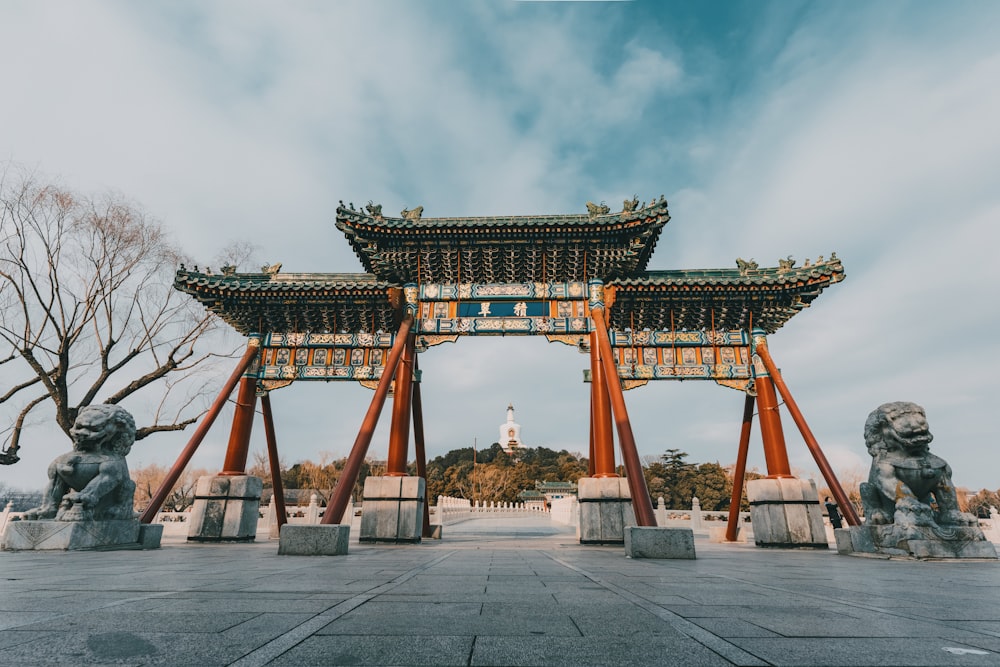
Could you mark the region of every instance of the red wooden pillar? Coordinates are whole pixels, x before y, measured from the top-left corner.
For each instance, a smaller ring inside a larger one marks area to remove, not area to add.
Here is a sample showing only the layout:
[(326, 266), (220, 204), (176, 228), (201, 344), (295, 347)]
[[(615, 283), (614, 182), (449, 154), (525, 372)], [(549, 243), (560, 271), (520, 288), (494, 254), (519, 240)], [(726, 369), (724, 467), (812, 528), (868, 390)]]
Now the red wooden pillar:
[[(426, 466), (426, 456), (422, 410), (420, 382), (413, 382), (412, 409), (415, 451), (417, 475), (425, 480), (425, 497), (423, 505), (422, 536), (428, 538), (432, 537), (429, 515), (429, 505), (426, 488), (427, 475)], [(413, 370), (415, 376), (418, 372), (417, 354), (413, 354)]]
[(331, 524), (338, 523), (345, 512), (373, 435), (391, 383), (413, 324), (413, 317), (408, 313), (403, 320), (375, 391), (373, 398), (351, 451), (346, 465), (339, 478), (323, 518), (322, 524)]
[(637, 451), (614, 359), (607, 330), (603, 305), (596, 307), (591, 302), (591, 318), (595, 325), (602, 363), (607, 379), (606, 385), (610, 395), (610, 400), (619, 436), (619, 441), (636, 518), (637, 525), (653, 527), (657, 525), (650, 497)]
[(154, 494), (140, 518), (141, 523), (151, 523), (157, 512), (188, 464), (221, 411), (240, 378), (253, 364), (260, 351), (260, 339), (252, 336), (248, 342), (248, 347), (239, 363), (225, 383), (219, 394), (191, 437), (158, 489)]
[[(614, 446), (612, 432), (612, 414), (607, 381), (601, 358), (600, 347), (596, 332), (591, 332), (591, 381), (592, 411), (593, 469), (591, 477), (618, 477), (615, 468)], [(598, 316), (592, 312), (592, 317)]]
[(280, 529), (287, 521), (284, 499), (283, 484), (281, 477), (280, 462), (278, 454), (269, 394), (265, 393), (261, 398), (261, 404), (269, 462), (272, 478), (272, 503), (274, 504), (277, 523)]
[(736, 541), (739, 521), (740, 506), (742, 498), (751, 429), (752, 425), (755, 397), (748, 393), (746, 397), (736, 466), (733, 475), (733, 487), (727, 525), (726, 540), (731, 542)]
[(407, 338), (401, 359), (395, 373), (395, 387), (387, 462), (386, 476), (406, 476), (413, 390), (412, 375), (413, 377), (414, 337), (411, 333)]
[(758, 346), (757, 353), (781, 394), (790, 413), (799, 429), (804, 440), (833, 494), (848, 524), (854, 526), (860, 525), (860, 519), (848, 497), (844, 491), (804, 418), (768, 351), (766, 344)]
[(250, 438), (256, 403), (256, 376), (245, 375), (240, 381), (231, 431), (221, 475), (232, 476), (245, 475), (248, 456)]
[[(761, 432), (768, 478), (792, 478), (783, 432), (775, 389), (765, 365), (755, 365), (755, 385)], [(766, 339), (762, 330), (756, 328), (753, 333), (753, 352), (759, 356), (760, 349), (766, 350)]]
[(593, 387), (591, 387), (590, 402), (590, 412), (589, 447), (588, 470), (588, 476), (593, 476), (595, 471), (595, 437), (594, 433), (595, 429), (594, 414), (594, 394)]

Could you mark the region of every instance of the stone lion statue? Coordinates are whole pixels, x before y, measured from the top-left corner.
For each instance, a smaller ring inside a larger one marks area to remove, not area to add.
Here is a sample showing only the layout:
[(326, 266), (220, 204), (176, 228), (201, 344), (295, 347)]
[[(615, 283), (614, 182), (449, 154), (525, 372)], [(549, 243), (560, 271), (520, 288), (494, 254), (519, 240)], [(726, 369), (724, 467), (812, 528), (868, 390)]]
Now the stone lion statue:
[(125, 458), (135, 440), (135, 423), (131, 414), (119, 406), (102, 404), (84, 407), (80, 411), (70, 431), (74, 444), (73, 450), (56, 458), (48, 468), (49, 480), (42, 505), (25, 513), (22, 519), (54, 519), (58, 521), (129, 520), (134, 519), (133, 504), (135, 485), (130, 478)]
[(941, 527), (958, 526), (978, 526), (975, 516), (960, 511), (949, 464), (928, 450), (933, 437), (929, 431), (924, 408), (910, 402), (894, 402), (881, 405), (868, 416), (864, 431), (867, 448), (873, 459), (868, 482), (860, 484), (860, 493), (868, 525), (894, 525), (897, 539), (920, 538), (924, 533), (917, 527), (926, 527), (936, 531)]

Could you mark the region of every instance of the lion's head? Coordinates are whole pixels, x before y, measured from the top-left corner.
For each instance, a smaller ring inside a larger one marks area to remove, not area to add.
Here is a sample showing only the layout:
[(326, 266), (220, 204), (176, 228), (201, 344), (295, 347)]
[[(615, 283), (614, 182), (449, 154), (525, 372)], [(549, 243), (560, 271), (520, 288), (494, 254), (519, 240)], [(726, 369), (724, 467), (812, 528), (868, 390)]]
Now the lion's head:
[(80, 410), (71, 430), (71, 434), (77, 449), (101, 450), (124, 457), (128, 454), (135, 439), (136, 429), (134, 419), (129, 412), (117, 405), (100, 404), (85, 407)]
[(924, 410), (921, 406), (908, 402), (894, 402), (881, 405), (868, 416), (864, 430), (865, 443), (870, 454), (875, 457), (880, 453), (890, 451), (900, 451), (909, 455), (921, 455), (927, 452), (929, 444), (934, 439), (929, 430)]

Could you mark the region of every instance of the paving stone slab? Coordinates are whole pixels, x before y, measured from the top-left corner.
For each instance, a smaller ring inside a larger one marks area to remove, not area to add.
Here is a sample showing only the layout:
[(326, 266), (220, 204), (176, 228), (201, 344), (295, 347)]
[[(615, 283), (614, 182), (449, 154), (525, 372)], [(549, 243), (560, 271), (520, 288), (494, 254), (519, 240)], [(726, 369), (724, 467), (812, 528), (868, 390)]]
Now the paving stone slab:
[(620, 639), (610, 641), (606, 638), (582, 639), (538, 637), (477, 637), (469, 665), (499, 667), (507, 666), (522, 667), (581, 667), (585, 666), (648, 667), (652, 665), (682, 664), (686, 667), (705, 667), (728, 666), (733, 664), (691, 639), (672, 637), (650, 637), (642, 641)]
[(767, 639), (750, 638), (746, 639), (732, 639), (733, 643), (776, 666), (799, 667), (870, 667), (874, 665), (891, 665), (895, 667), (935, 667), (968, 666), (993, 667), (1000, 663), (1000, 654), (953, 653), (943, 649), (948, 648), (969, 650), (976, 648), (968, 644), (938, 640), (882, 638), (878, 639), (824, 638), (789, 638)]
[(436, 666), (467, 665), (474, 638), (465, 636), (395, 637), (380, 637), (376, 642), (371, 635), (312, 636), (268, 664), (274, 667), (304, 667), (314, 665), (419, 665)]

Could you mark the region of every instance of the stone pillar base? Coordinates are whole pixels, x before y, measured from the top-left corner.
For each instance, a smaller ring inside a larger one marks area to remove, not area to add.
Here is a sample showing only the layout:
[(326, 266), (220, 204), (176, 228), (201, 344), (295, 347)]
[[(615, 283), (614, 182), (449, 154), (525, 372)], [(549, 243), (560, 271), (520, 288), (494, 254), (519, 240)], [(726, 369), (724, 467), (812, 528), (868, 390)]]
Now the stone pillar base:
[(835, 530), (838, 553), (845, 555), (860, 554), (873, 554), (888, 558), (893, 557), (924, 559), (998, 559), (994, 545), (985, 539), (981, 530), (973, 526), (949, 526), (945, 528), (934, 526), (921, 526), (902, 529), (891, 525), (853, 526)]
[(142, 525), (136, 520), (78, 521), (33, 520), (29, 521), (15, 521), (8, 523), (0, 547), (4, 550), (132, 550), (159, 548), (162, 526)]
[(751, 507), (751, 521), (756, 545), (760, 547), (828, 549), (828, 544), (815, 481), (790, 478), (775, 479), (761, 479), (749, 481), (746, 487)]
[(246, 475), (228, 476), (202, 476), (196, 484), (195, 495), (187, 540), (203, 542), (242, 542), (255, 540), (263, 482), (260, 478)]
[(627, 557), (634, 558), (661, 559), (696, 559), (693, 530), (688, 528), (644, 527), (630, 526), (625, 528), (624, 535), (625, 552)]
[(329, 556), (346, 555), (348, 552), (350, 525), (321, 524), (315, 525), (299, 525), (285, 524), (280, 531), (278, 555), (325, 555)]
[(579, 478), (578, 483), (578, 494), (580, 530), (580, 544), (625, 544), (625, 528), (636, 524), (629, 488), (626, 478), (613, 478)]
[(425, 479), (415, 476), (366, 477), (364, 488), (364, 493), (359, 542), (417, 543), (421, 542), (423, 514), (423, 505), (425, 501)]

